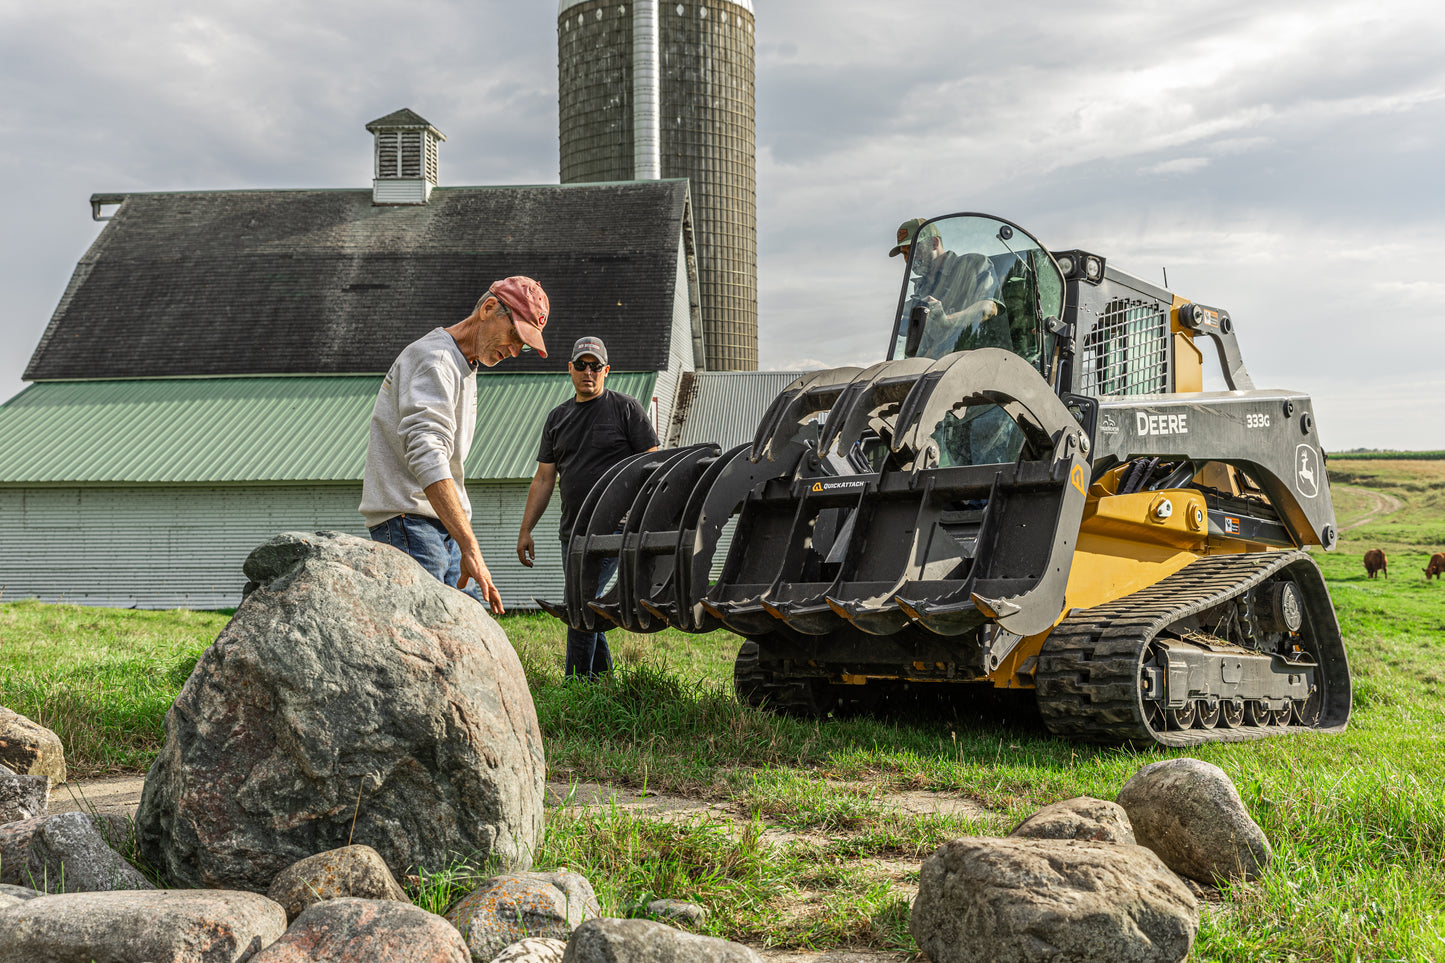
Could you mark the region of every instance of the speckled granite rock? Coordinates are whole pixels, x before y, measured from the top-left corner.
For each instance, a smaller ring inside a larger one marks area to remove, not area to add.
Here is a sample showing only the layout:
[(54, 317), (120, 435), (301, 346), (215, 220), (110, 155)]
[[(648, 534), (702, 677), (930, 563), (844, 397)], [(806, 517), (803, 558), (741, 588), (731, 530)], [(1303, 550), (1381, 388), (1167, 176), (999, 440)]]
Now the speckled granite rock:
[(651, 920), (637, 919), (591, 919), (580, 925), (569, 940), (563, 963), (618, 963), (638, 961), (649, 963), (763, 963), (755, 951), (738, 943), (690, 933)]
[(1152, 852), (1139, 846), (1071, 840), (967, 837), (946, 842), (923, 862), (909, 924), (910, 934), (934, 963), (1031, 963), (1043, 959), (1065, 963), (1177, 963), (1187, 957), (1198, 927), (1198, 907), (1188, 889)]
[(302, 913), (282, 937), (252, 958), (252, 963), (420, 963), (469, 963), (469, 956), (459, 933), (446, 920), (409, 903), (348, 898), (339, 898), (315, 904)]
[(1099, 842), (1109, 842), (1133, 845), (1136, 841), (1127, 813), (1117, 803), (1086, 797), (1077, 797), (1044, 807), (1024, 821), (1009, 834), (1012, 838), (1071, 839)]
[(283, 533), (250, 554), (244, 572), (257, 584), (195, 668), (166, 718), (166, 741), (147, 777), (136, 821), (142, 856), (174, 883), (266, 891), (276, 874), (299, 859), (355, 842), (374, 847), (397, 878), (418, 867), (437, 870), (463, 860), (526, 869), (541, 835), (545, 764), (535, 711), (519, 660), (501, 628), (475, 600), (437, 581), (407, 555), (388, 546), (338, 533)]
[(0, 963), (72, 963), (89, 960), (183, 963), (242, 963), (285, 932), (285, 915), (281, 907), (264, 897), (250, 893), (191, 890), (182, 891), (154, 890), (64, 894), (38, 897), (0, 912), (6, 938), (0, 941)]
[(15, 773), (22, 775), (44, 775), (50, 777), (52, 785), (64, 783), (67, 777), (63, 746), (54, 732), (7, 708), (0, 706), (0, 763)]
[(555, 873), (527, 873), (507, 874), (490, 879), (452, 906), (445, 916), (462, 934), (475, 961), (489, 961), (506, 947), (528, 936), (542, 936), (566, 940), (580, 923), (601, 913), (590, 882), (578, 874), (564, 871)]
[(19, 820), (41, 817), (47, 815), (50, 795), (50, 777), (43, 775), (0, 774), (0, 825)]
[(1189, 757), (1161, 761), (1141, 768), (1120, 791), (1117, 802), (1127, 811), (1139, 844), (1152, 850), (1175, 872), (1209, 885), (1220, 879), (1233, 881), (1256, 879), (1272, 859), (1272, 849), (1262, 829), (1253, 821), (1228, 775), (1216, 765)]
[(286, 909), (288, 920), (293, 921), (307, 908), (321, 901), (343, 897), (409, 902), (407, 895), (392, 875), (378, 853), (369, 846), (353, 845), (313, 856), (296, 863), (281, 872), (269, 887), (267, 895)]
[(67, 893), (121, 890), (148, 890), (156, 888), (111, 847), (88, 814), (71, 812), (46, 817), (40, 821), (25, 850), (25, 864), (20, 882), (51, 893)]

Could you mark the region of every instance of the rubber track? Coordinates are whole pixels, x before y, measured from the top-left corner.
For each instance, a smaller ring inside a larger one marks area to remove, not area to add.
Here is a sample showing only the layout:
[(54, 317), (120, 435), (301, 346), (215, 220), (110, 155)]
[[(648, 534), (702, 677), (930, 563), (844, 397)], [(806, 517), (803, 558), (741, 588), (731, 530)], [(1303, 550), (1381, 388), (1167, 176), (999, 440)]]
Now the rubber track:
[(1269, 726), (1155, 731), (1144, 721), (1139, 691), (1141, 658), (1150, 640), (1167, 625), (1237, 595), (1309, 555), (1295, 551), (1205, 557), (1149, 587), (1101, 606), (1075, 612), (1054, 629), (1041, 650), (1035, 678), (1038, 707), (1050, 731), (1075, 740), (1109, 743), (1154, 743), (1170, 746), (1190, 746), (1213, 742), (1239, 742), (1298, 732), (1333, 732), (1344, 727)]

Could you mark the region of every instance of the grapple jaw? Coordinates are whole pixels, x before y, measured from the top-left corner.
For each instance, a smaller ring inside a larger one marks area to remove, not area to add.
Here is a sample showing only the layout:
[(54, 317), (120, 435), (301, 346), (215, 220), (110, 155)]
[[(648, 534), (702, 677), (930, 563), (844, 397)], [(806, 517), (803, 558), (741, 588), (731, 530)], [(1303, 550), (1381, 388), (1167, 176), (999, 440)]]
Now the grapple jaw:
[[(745, 636), (760, 636), (785, 625), (796, 633), (821, 636), (848, 626), (875, 635), (893, 635), (913, 623), (945, 637), (963, 635), (990, 621), (1018, 637), (1048, 629), (1060, 615), (1089, 476), (1089, 439), (1070, 409), (1027, 362), (1006, 350), (983, 349), (932, 359), (909, 359), (808, 374), (784, 390), (769, 408), (752, 443), (723, 452), (709, 445), (647, 453), (620, 463), (599, 480), (583, 505), (567, 548), (567, 604), (541, 603), (579, 628), (619, 624), (635, 632), (655, 631), (669, 625), (694, 633), (725, 626)], [(578, 587), (595, 585), (603, 557), (619, 556), (617, 584), (600, 598), (585, 597)], [(716, 581), (711, 581), (724, 528), (732, 522), (731, 541)]]

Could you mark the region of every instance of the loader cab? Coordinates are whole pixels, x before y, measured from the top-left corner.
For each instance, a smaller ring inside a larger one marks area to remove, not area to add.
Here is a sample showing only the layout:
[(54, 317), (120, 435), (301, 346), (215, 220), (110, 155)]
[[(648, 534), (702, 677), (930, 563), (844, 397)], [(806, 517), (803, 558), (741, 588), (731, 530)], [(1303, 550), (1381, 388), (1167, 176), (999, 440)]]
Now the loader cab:
[[(919, 358), (938, 360), (954, 352), (985, 348), (1003, 348), (1023, 358), (1050, 383), (1056, 337), (1045, 323), (1064, 314), (1064, 275), (1046, 249), (1026, 231), (1007, 221), (987, 215), (966, 213), (939, 217), (920, 226), (909, 251), (908, 267), (897, 313), (890, 359)], [(1012, 462), (1022, 456), (1039, 457), (1028, 445), (1027, 433), (997, 404), (980, 401), (950, 410), (932, 432), (941, 468)]]
[(1043, 322), (1063, 315), (1065, 285), (1063, 274), (1046, 249), (1032, 235), (1008, 221), (982, 214), (963, 213), (944, 216), (924, 223), (914, 235), (897, 313), (890, 359), (917, 357), (939, 359), (955, 351), (987, 347), (1005, 348), (1023, 357), (1047, 378), (1055, 338)]

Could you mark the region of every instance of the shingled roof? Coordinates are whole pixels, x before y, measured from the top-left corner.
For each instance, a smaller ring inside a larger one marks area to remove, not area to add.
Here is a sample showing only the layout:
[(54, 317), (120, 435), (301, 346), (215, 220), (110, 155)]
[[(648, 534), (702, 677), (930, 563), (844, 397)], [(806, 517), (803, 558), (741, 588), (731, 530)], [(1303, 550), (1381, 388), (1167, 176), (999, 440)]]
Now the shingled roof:
[(546, 333), (552, 361), (528, 354), (504, 363), (505, 371), (555, 371), (575, 339), (589, 333), (606, 339), (616, 370), (661, 370), (667, 367), (679, 244), (689, 197), (685, 179), (601, 184), (437, 188), (425, 206), (373, 206), (369, 190), (233, 191), (129, 194), (81, 261), (23, 376), (32, 381), (150, 377), (385, 373), (401, 348), (428, 330), (464, 319), (491, 281), (514, 274), (532, 275), (549, 291), (552, 311)]

